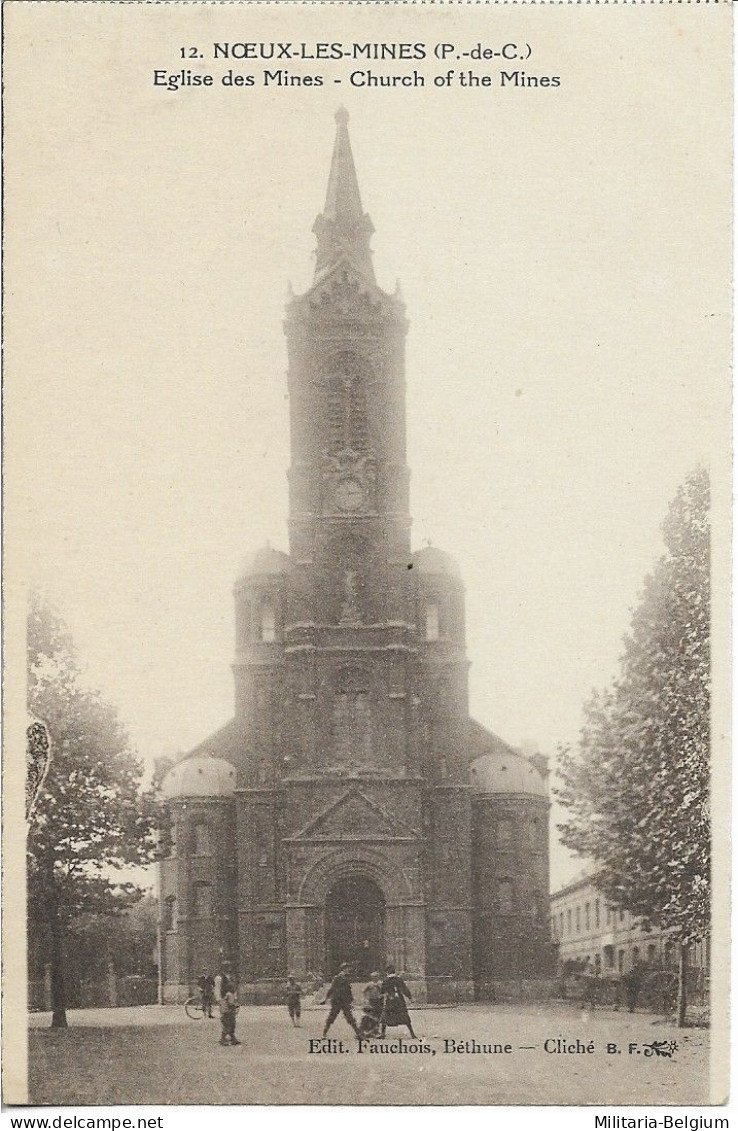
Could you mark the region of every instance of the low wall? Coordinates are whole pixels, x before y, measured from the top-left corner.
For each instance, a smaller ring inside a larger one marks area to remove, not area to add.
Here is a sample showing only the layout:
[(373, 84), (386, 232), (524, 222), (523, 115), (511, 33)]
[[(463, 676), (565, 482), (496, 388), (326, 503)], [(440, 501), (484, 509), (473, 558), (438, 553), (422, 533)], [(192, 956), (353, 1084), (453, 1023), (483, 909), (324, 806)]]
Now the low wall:
[(511, 1002), (532, 1003), (549, 1001), (557, 995), (558, 987), (556, 980), (552, 978), (496, 978), (477, 981), (475, 988), (475, 1000), (482, 1002)]
[[(158, 991), (157, 979), (140, 976), (109, 976), (105, 978), (88, 981), (68, 981), (66, 988), (66, 1008), (84, 1008), (130, 1006), (156, 1004)], [(32, 980), (28, 982), (29, 1006), (30, 1011), (49, 1011), (51, 1007), (51, 981), (49, 976), (42, 981)]]

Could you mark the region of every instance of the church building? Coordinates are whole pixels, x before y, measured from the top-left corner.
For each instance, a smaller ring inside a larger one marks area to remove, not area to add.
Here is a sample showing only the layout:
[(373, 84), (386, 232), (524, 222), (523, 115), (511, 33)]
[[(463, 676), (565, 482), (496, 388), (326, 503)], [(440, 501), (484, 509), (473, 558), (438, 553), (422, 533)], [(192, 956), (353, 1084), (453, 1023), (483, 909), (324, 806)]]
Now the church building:
[(499, 994), (501, 986), (543, 976), (548, 964), (548, 801), (544, 767), (511, 747), (469, 717), (463, 580), (453, 556), (433, 546), (412, 551), (406, 440), (404, 346), (408, 325), (401, 296), (384, 292), (375, 281), (370, 243), (374, 227), (363, 210), (347, 127), (348, 114), (340, 110), (324, 208), (313, 229), (317, 239), (315, 279), (305, 294), (291, 298), (286, 313), (291, 451), (289, 479), (289, 553), (266, 547), (253, 555), (235, 582), (235, 709), (232, 721), (176, 763), (163, 780), (166, 834), (160, 871), (162, 980), (165, 1001), (189, 996), (200, 974), (231, 964), (242, 1001), (277, 1002), (287, 973), (330, 979), (345, 960), (357, 981), (393, 962), (419, 1001), (467, 1001)]

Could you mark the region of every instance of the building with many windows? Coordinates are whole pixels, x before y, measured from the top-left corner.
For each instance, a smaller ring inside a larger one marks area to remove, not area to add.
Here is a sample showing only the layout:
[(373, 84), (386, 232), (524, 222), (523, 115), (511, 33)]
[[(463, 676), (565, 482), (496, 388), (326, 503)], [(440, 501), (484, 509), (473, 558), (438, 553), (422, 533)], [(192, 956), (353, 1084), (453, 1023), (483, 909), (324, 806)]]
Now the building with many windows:
[[(557, 948), (559, 965), (562, 970), (582, 968), (588, 963), (588, 969), (611, 977), (626, 974), (637, 961), (650, 967), (677, 968), (679, 960), (679, 945), (664, 931), (650, 930), (628, 912), (610, 905), (594, 885), (591, 873), (584, 873), (550, 897), (550, 922), (551, 936)], [(692, 948), (689, 964), (706, 969), (708, 962), (708, 940), (703, 940)]]
[(375, 281), (370, 245), (372, 224), (362, 207), (344, 112), (340, 111), (325, 206), (314, 226), (317, 241), (315, 279), (305, 294), (291, 297), (286, 314), (291, 449), (288, 552), (266, 547), (249, 558), (236, 582), (235, 714), (229, 723), (177, 763), (164, 780), (169, 838), (161, 870), (163, 984), (168, 1001), (187, 995), (200, 973), (230, 961), (246, 1001), (278, 1001), (286, 971), (330, 977), (345, 960), (358, 978), (393, 961), (420, 1000), (469, 1000), (498, 991), (499, 981), (541, 977), (548, 966), (548, 802), (545, 769), (469, 718), (463, 581), (453, 556), (435, 547), (411, 549), (408, 468), (406, 460), (404, 344), (408, 325), (401, 296), (384, 292)]

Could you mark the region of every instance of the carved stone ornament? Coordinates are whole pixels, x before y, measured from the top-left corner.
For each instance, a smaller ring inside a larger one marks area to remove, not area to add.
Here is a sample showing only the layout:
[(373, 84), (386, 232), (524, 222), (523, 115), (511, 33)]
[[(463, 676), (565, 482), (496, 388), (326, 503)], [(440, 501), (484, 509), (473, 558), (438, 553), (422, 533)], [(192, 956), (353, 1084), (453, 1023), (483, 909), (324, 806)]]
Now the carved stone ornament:
[(324, 452), (322, 477), (323, 489), (323, 508), (331, 513), (342, 514), (349, 514), (373, 509), (376, 483), (376, 460), (373, 453), (360, 453), (349, 447), (337, 453)]
[(346, 256), (343, 264), (337, 266), (326, 279), (313, 289), (310, 298), (313, 305), (317, 304), (340, 316), (366, 316), (368, 311), (381, 306), (381, 294), (375, 285), (362, 278)]
[(352, 569), (345, 572), (344, 599), (339, 623), (343, 626), (356, 626), (361, 624), (361, 617), (357, 602), (358, 596), (358, 572)]

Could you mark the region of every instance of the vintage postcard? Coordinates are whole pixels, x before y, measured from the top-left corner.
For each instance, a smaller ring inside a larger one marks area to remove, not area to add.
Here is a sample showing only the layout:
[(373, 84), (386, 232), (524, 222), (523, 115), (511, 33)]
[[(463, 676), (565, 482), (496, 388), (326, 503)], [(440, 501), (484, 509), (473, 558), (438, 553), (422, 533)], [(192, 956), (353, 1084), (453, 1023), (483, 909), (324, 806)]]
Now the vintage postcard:
[(596, 1105), (624, 1129), (627, 1105), (696, 1107), (728, 1101), (732, 5), (728, 4), (37, 2), (4, 2), (5, 417), (4, 1103), (66, 1108), (84, 1105)]

